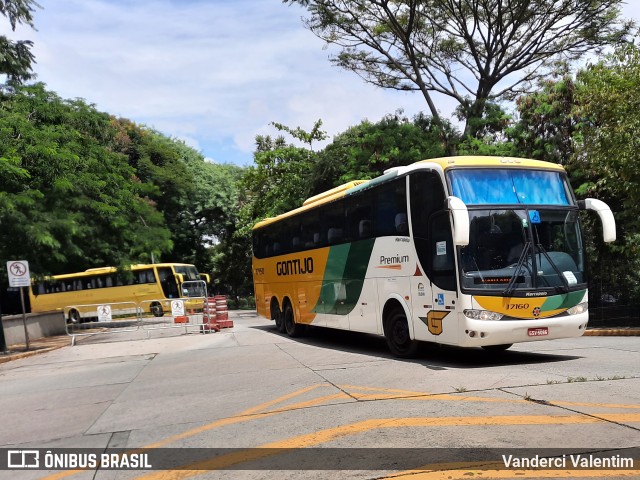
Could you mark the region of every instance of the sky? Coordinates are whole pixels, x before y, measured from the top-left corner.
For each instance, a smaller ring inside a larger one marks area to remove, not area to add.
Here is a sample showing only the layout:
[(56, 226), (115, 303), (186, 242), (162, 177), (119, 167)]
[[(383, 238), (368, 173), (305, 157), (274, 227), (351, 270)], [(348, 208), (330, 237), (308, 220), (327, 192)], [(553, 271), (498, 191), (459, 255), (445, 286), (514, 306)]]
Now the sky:
[[(310, 130), (316, 120), (321, 119), (330, 138), (367, 119), (374, 122), (401, 108), (408, 117), (428, 109), (421, 94), (383, 90), (367, 84), (356, 75), (331, 65), (328, 58), (335, 51), (303, 27), (301, 19), (307, 13), (297, 5), (289, 6), (278, 0), (37, 0), (42, 7), (35, 14), (36, 31), (24, 28), (8, 34), (8, 21), (0, 31), (16, 39), (32, 39), (36, 61), (34, 68), (37, 78), (63, 98), (82, 98), (100, 110), (155, 129), (168, 136), (179, 139), (199, 151), (211, 162), (252, 165), (256, 134), (278, 134), (271, 121)], [(623, 16), (640, 19), (640, 0), (629, 0), (623, 11)], [(455, 106), (449, 98), (437, 97), (438, 109), (448, 118)]]

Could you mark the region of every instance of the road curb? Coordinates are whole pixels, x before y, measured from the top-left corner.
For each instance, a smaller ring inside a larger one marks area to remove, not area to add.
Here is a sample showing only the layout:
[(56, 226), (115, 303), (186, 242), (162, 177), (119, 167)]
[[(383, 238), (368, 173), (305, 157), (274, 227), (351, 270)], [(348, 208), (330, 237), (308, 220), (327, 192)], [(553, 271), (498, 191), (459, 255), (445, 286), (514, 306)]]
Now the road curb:
[(640, 336), (640, 328), (596, 328), (592, 329), (585, 330), (584, 336)]
[(40, 354), (49, 352), (61, 348), (66, 345), (62, 345), (58, 346), (55, 346), (33, 350), (22, 352), (11, 352), (7, 354), (0, 354), (0, 364), (15, 360), (26, 358)]

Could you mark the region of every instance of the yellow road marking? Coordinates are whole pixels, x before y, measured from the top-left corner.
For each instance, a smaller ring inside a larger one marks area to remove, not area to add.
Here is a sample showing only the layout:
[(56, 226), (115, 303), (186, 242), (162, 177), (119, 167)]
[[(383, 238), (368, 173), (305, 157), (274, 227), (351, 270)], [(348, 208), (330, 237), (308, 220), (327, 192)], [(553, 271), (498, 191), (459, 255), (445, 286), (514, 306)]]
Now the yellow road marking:
[[(518, 403), (530, 403), (523, 399), (501, 399), (482, 397), (472, 397), (447, 394), (435, 394), (397, 389), (391, 389), (346, 385), (340, 385), (339, 388), (350, 391), (348, 395), (343, 392), (322, 396), (308, 400), (284, 405), (278, 408), (266, 410), (319, 388), (334, 387), (327, 382), (309, 386), (281, 396), (245, 410), (233, 416), (215, 421), (166, 438), (157, 442), (129, 451), (128, 453), (140, 452), (144, 449), (163, 447), (171, 443), (220, 427), (267, 417), (293, 410), (321, 404), (338, 399), (350, 399), (349, 395), (358, 399), (372, 399), (443, 400)], [(261, 448), (302, 448), (307, 445), (295, 445), (296, 439), (307, 438), (317, 438), (308, 445), (315, 445), (331, 440), (333, 437), (322, 440), (322, 436), (333, 430), (338, 433), (328, 433), (336, 438), (371, 429), (393, 427), (458, 426), (512, 424), (517, 425), (538, 425), (564, 423), (552, 419), (574, 418), (566, 423), (595, 423), (598, 419), (578, 415), (574, 416), (482, 417), (451, 417), (427, 419), (395, 419), (373, 420), (305, 435), (267, 445)], [(219, 457), (210, 461), (223, 461), (231, 465), (261, 458), (258, 450), (253, 449)], [(638, 409), (640, 406), (611, 404), (600, 404), (581, 402), (553, 402), (554, 405), (565, 405)], [(640, 415), (608, 414), (600, 414), (599, 417), (620, 422), (640, 422)], [(70, 470), (47, 476), (42, 480), (58, 480), (81, 472), (84, 470)], [(539, 419), (531, 424), (528, 419), (520, 424), (516, 419), (532, 418)], [(384, 393), (359, 394), (352, 390), (370, 392), (388, 392)], [(267, 450), (263, 454), (274, 455), (277, 450)], [(288, 446), (282, 447), (278, 446), (283, 443)], [(294, 442), (292, 447), (289, 442)]]
[[(328, 400), (347, 397), (343, 392), (289, 405), (278, 410), (268, 411), (263, 411), (269, 407), (281, 403), (304, 394), (315, 389), (322, 387), (332, 387), (327, 382), (306, 387), (245, 410), (234, 416), (217, 420), (208, 424), (188, 430), (182, 433), (168, 437), (162, 440), (127, 452), (128, 453), (138, 453), (146, 449), (162, 447), (170, 443), (200, 434), (209, 430), (232, 424), (244, 422), (274, 415), (298, 408), (303, 408), (321, 403)], [(71, 476), (86, 470), (76, 469), (61, 472), (44, 477), (42, 480), (57, 480)]]
[(402, 479), (407, 477), (411, 480), (467, 480), (471, 478), (490, 479), (535, 478), (583, 478), (592, 477), (596, 478), (603, 477), (637, 477), (640, 473), (639, 469), (608, 469), (540, 470), (532, 469), (528, 470), (520, 469), (505, 470), (502, 463), (475, 462), (468, 464), (457, 463), (453, 464), (440, 464), (428, 465), (420, 468), (397, 473), (381, 478), (390, 479)]
[(202, 474), (209, 470), (216, 470), (230, 467), (238, 464), (261, 459), (278, 454), (293, 448), (306, 448), (322, 444), (343, 437), (382, 428), (431, 427), (454, 426), (531, 425), (586, 424), (596, 423), (607, 420), (617, 422), (640, 422), (640, 414), (603, 414), (596, 418), (591, 416), (577, 415), (555, 416), (542, 415), (530, 416), (449, 417), (435, 417), (370, 419), (297, 436), (282, 440), (268, 443), (258, 447), (224, 455), (186, 465), (183, 470), (175, 470), (158, 472), (138, 477), (138, 480), (178, 480)]
[[(473, 396), (467, 396), (448, 394), (431, 394), (427, 392), (420, 392), (396, 389), (391, 389), (346, 385), (338, 385), (338, 387), (347, 390), (354, 390), (378, 392), (385, 392), (387, 393), (369, 394), (361, 394), (350, 391), (351, 395), (360, 400), (392, 399), (421, 400), (433, 400), (472, 401), (494, 403), (531, 403), (531, 401), (518, 398), (497, 398)], [(640, 405), (615, 404), (601, 403), (579, 402), (555, 401), (551, 400), (548, 404), (560, 406), (580, 406), (600, 408), (640, 409)]]

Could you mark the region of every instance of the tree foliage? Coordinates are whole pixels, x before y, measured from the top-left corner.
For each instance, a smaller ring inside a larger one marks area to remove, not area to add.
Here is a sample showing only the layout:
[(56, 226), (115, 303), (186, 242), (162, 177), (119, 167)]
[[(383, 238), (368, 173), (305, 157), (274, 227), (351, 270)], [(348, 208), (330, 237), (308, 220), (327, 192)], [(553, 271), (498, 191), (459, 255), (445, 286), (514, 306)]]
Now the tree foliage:
[[(14, 83), (19, 83), (33, 77), (32, 70), (32, 64), (36, 61), (31, 51), (34, 42), (27, 40), (11, 40), (5, 35), (0, 35), (0, 74), (6, 75), (9, 80)], [(15, 31), (18, 25), (25, 25), (34, 28), (33, 15), (36, 8), (40, 8), (39, 4), (32, 0), (0, 0), (0, 13), (8, 19), (12, 31)]]
[(610, 249), (598, 248), (593, 251), (594, 256), (600, 257), (600, 265), (607, 265), (608, 282), (614, 285), (618, 291), (640, 298), (640, 185), (637, 153), (640, 149), (640, 50), (635, 45), (626, 45), (602, 61), (590, 66), (578, 74), (577, 81), (575, 116), (580, 119), (580, 123), (572, 165), (583, 176), (583, 182), (579, 187), (579, 194), (594, 196), (604, 199), (612, 208), (617, 221), (619, 239)]
[(567, 165), (573, 152), (573, 137), (576, 131), (577, 124), (573, 112), (575, 105), (575, 82), (571, 76), (567, 75), (559, 80), (544, 80), (540, 83), (539, 90), (533, 93), (519, 97), (516, 102), (519, 115), (519, 120), (509, 132), (517, 149), (526, 157)]
[[(120, 265), (143, 258), (148, 249), (166, 253), (171, 247), (168, 230), (164, 227), (161, 215), (147, 197), (126, 157), (105, 147), (104, 141), (115, 133), (111, 126), (111, 118), (80, 100), (67, 101), (46, 90), (42, 84), (21, 87), (0, 96), (0, 259), (28, 258), (35, 274), (61, 273), (102, 265)], [(143, 220), (148, 229), (141, 229)]]
[(277, 123), (273, 124), (277, 130), (290, 134), (295, 141), (301, 142), (309, 146), (299, 146), (289, 141), (282, 135), (276, 137), (259, 135), (256, 138), (256, 150), (254, 154), (254, 160), (255, 166), (249, 167), (244, 177), (243, 185), (249, 200), (244, 206), (247, 210), (246, 217), (257, 220), (277, 215), (300, 206), (309, 193), (312, 180), (310, 173), (317, 158), (317, 154), (311, 149), (312, 143), (326, 139), (326, 133), (320, 130), (322, 123), (319, 119), (308, 133), (299, 127), (295, 129), (290, 128)]
[(339, 53), (330, 59), (334, 64), (356, 73), (366, 81), (380, 87), (421, 93), (435, 122), (440, 124), (441, 118), (433, 94), (442, 94), (455, 100), (459, 106), (459, 113), (466, 121), (464, 135), (476, 136), (478, 129), (474, 121), (483, 117), (487, 102), (513, 98), (530, 88), (533, 83), (559, 68), (560, 64), (578, 59), (587, 53), (599, 52), (606, 46), (618, 43), (628, 35), (633, 24), (619, 20), (619, 9), (624, 0), (448, 0), (429, 2), (418, 0), (282, 0), (288, 4), (299, 4), (307, 8), (310, 15), (305, 21), (306, 27), (323, 40), (340, 48)]
[[(442, 139), (444, 136), (453, 137), (452, 133), (443, 134), (443, 127), (435, 123), (431, 117), (420, 114), (411, 121), (399, 111), (392, 115), (388, 115), (375, 123), (365, 120), (335, 137), (333, 141), (320, 152), (310, 174), (313, 180), (309, 195), (315, 195), (346, 182), (359, 179), (369, 179), (381, 175), (386, 169), (410, 164), (423, 159), (444, 156), (446, 152), (446, 146)], [(454, 130), (445, 121), (445, 127), (450, 133)]]

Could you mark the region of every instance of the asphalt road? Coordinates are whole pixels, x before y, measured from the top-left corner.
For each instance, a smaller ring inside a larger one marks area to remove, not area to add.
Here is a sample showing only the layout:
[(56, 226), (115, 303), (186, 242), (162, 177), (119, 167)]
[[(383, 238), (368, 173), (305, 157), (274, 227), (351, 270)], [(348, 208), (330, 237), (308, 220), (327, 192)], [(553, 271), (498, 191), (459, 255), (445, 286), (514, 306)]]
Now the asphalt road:
[[(271, 323), (250, 314), (235, 317), (235, 327), (211, 334), (185, 333), (182, 329), (152, 332), (151, 338), (135, 333), (105, 335), (83, 339), (75, 346), (0, 364), (0, 448), (57, 452), (96, 452), (118, 448), (130, 454), (150, 447), (150, 470), (107, 470), (102, 468), (0, 471), (0, 478), (92, 479), (273, 478), (355, 478), (448, 479), (489, 478), (640, 478), (640, 450), (623, 450), (640, 446), (640, 337), (591, 337), (520, 344), (500, 355), (488, 355), (484, 350), (425, 347), (415, 360), (397, 360), (389, 354), (383, 338), (318, 329), (303, 338), (291, 339), (276, 332)], [(557, 457), (555, 468), (538, 470), (520, 463), (545, 454)], [(593, 462), (584, 470), (572, 468), (575, 459)], [(608, 459), (609, 465), (596, 464), (593, 455)]]

